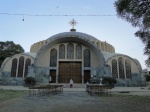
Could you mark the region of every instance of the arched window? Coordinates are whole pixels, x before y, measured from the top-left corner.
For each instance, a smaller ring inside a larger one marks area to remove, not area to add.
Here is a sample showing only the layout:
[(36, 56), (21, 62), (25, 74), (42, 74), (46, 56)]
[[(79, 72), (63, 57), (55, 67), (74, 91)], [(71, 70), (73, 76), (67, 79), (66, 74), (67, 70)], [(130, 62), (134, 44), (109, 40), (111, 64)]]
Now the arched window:
[(132, 78), (131, 73), (131, 67), (130, 60), (126, 59), (125, 63), (126, 73), (126, 78)]
[(71, 43), (70, 42), (67, 46), (67, 59), (74, 59), (74, 45)]
[(56, 67), (57, 65), (57, 50), (56, 49), (52, 49), (50, 53), (50, 66), (52, 67)]
[(108, 50), (107, 45), (107, 43), (105, 43), (105, 51), (107, 51)]
[(78, 44), (76, 47), (76, 59), (82, 59), (82, 46)]
[(120, 56), (118, 60), (119, 70), (119, 78), (125, 78), (124, 69), (123, 58), (121, 57)]
[(31, 59), (29, 57), (27, 60), (26, 58), (25, 67), (24, 77), (26, 77), (28, 72), (28, 67), (31, 63)]
[(59, 47), (59, 59), (65, 59), (65, 45), (63, 44), (62, 43)]
[(18, 74), (17, 77), (22, 77), (23, 76), (24, 64), (24, 57), (22, 55), (19, 59)]
[(114, 59), (112, 61), (112, 77), (114, 78), (118, 78), (118, 72), (117, 67), (118, 69), (117, 65), (117, 61), (118, 60)]
[(18, 60), (17, 60), (15, 57), (12, 61), (11, 73), (11, 77), (16, 77), (17, 65)]
[(101, 49), (103, 52), (104, 48), (103, 43), (101, 43)]
[(89, 49), (85, 49), (84, 52), (84, 67), (90, 67), (90, 50)]

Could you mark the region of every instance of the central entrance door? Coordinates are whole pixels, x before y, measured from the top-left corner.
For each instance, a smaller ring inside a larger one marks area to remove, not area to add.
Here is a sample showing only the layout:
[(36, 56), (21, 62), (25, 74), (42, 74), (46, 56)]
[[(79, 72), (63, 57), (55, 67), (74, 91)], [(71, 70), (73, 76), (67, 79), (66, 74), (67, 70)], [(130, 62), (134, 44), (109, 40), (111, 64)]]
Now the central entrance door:
[(69, 83), (70, 81), (70, 79), (72, 79), (74, 83), (81, 83), (82, 81), (82, 63), (80, 62), (59, 62), (59, 77), (58, 82), (61, 83)]

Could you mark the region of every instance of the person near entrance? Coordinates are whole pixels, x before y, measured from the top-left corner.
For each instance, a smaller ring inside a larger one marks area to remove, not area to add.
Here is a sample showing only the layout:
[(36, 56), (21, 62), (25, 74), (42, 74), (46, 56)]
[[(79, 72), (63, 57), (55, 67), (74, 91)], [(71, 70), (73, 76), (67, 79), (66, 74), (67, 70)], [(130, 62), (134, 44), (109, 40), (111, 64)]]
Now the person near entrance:
[(73, 86), (73, 80), (71, 78), (70, 83), (70, 88), (74, 87)]
[(49, 77), (49, 83), (53, 82), (52, 81), (52, 77), (50, 75)]

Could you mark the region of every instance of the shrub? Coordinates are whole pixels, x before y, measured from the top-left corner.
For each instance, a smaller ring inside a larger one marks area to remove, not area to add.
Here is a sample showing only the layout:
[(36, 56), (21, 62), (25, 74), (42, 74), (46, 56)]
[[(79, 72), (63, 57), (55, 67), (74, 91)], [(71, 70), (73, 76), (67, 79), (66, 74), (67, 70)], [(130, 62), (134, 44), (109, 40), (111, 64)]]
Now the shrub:
[(146, 82), (149, 82), (150, 80), (150, 76), (148, 75), (144, 76), (146, 77)]
[(114, 86), (115, 83), (116, 85), (117, 81), (117, 80), (111, 77), (103, 77), (103, 82), (101, 83), (106, 84), (113, 86)]
[(35, 78), (31, 77), (26, 77), (24, 80), (26, 86), (32, 86), (36, 84), (36, 82)]

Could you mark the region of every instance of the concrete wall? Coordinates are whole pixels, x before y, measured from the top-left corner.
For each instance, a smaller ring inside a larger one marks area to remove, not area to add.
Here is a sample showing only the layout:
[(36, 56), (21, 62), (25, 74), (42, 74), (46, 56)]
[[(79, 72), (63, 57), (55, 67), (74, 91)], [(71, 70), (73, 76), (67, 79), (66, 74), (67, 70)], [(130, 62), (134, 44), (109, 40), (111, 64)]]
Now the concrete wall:
[[(112, 53), (115, 53), (115, 48), (111, 45), (109, 43), (97, 40), (89, 40), (96, 45), (100, 50)], [(31, 44), (30, 51), (31, 52), (38, 52), (42, 47), (43, 46), (49, 41), (47, 40), (42, 40), (44, 41), (40, 41), (36, 43), (35, 42), (32, 46)]]

